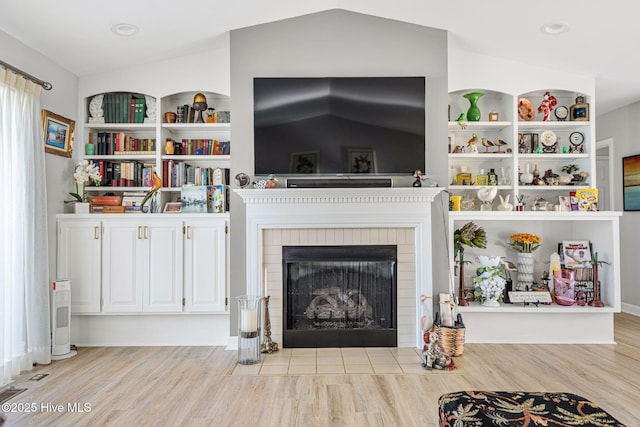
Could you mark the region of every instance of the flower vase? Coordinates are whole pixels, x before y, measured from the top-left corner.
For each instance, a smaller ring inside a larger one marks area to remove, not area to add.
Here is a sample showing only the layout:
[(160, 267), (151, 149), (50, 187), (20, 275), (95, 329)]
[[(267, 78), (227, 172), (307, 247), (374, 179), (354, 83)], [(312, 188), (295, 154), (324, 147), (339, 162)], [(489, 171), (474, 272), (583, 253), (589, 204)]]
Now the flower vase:
[(482, 306), (491, 307), (499, 307), (500, 305), (500, 304), (496, 298), (490, 298), (492, 299), (487, 299), (481, 304)]
[(480, 97), (481, 97), (485, 94), (481, 92), (473, 92), (462, 95), (470, 102), (470, 106), (467, 112), (466, 119), (471, 122), (475, 122), (480, 121), (481, 116), (481, 112), (477, 104)]
[(88, 214), (90, 211), (90, 203), (86, 202), (74, 202), (73, 205), (74, 213), (77, 214)]
[(530, 290), (532, 286), (533, 282), (533, 275), (534, 267), (533, 254), (525, 252), (518, 252), (517, 261), (517, 269), (518, 277), (517, 290), (522, 291)]

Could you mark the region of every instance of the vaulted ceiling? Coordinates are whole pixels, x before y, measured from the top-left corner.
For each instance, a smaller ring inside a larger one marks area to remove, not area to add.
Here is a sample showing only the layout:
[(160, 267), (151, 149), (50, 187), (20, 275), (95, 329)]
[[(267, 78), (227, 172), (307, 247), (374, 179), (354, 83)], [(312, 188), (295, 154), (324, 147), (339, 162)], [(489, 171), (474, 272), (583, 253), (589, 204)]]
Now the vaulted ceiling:
[[(84, 76), (209, 49), (228, 40), (225, 36), (230, 30), (316, 12), (336, 8), (447, 30), (450, 47), (482, 54), (594, 77), (596, 84), (597, 113), (602, 114), (640, 100), (640, 55), (634, 52), (640, 41), (640, 32), (636, 27), (638, 19), (632, 7), (619, 7), (623, 3), (631, 6), (632, 2), (607, 2), (591, 0), (576, 3), (541, 0), (534, 3), (524, 3), (511, 0), (472, 1), (398, 0), (273, 0), (269, 1), (249, 0), (226, 1), (216, 0), (111, 0), (107, 1), (67, 0), (60, 2), (41, 0), (0, 0), (0, 29), (79, 76)], [(123, 37), (113, 34), (110, 29), (119, 22), (137, 25), (139, 31), (134, 37)], [(541, 28), (548, 24), (565, 24), (568, 31), (555, 35), (544, 34)]]

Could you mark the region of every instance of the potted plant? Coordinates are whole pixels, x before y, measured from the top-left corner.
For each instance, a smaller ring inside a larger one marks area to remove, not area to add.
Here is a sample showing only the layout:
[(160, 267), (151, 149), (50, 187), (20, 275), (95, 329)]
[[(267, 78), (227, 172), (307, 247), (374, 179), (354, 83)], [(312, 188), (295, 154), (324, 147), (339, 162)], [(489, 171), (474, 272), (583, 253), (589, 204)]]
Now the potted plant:
[(454, 258), (459, 266), (459, 300), (458, 304), (461, 306), (467, 306), (468, 302), (464, 295), (464, 254), (465, 246), (469, 247), (486, 248), (486, 232), (482, 227), (478, 227), (474, 222), (468, 222), (460, 228), (455, 230), (453, 239), (454, 243)]
[(73, 199), (65, 201), (64, 203), (74, 203), (74, 209), (76, 213), (89, 213), (89, 205), (86, 194), (86, 187), (87, 183), (92, 182), (96, 185), (100, 184), (102, 178), (100, 174), (99, 168), (96, 164), (91, 163), (87, 160), (83, 160), (77, 164), (74, 173), (75, 193), (69, 193)]
[(610, 265), (610, 263), (605, 261), (599, 260), (597, 251), (595, 252), (589, 262), (592, 267), (593, 291), (593, 299), (587, 303), (589, 306), (598, 307), (604, 307), (604, 303), (600, 300), (600, 292), (598, 274), (598, 268), (604, 264)]

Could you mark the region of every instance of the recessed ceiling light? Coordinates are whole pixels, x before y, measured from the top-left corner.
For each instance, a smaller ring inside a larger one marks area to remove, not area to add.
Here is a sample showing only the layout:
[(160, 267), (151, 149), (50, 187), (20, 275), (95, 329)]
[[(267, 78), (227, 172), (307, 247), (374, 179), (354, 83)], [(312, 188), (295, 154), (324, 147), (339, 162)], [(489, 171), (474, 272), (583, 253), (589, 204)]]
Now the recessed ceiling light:
[(132, 36), (138, 33), (139, 29), (138, 27), (132, 24), (124, 23), (120, 23), (111, 27), (111, 31), (115, 34), (121, 36), (127, 37)]
[(542, 26), (541, 31), (547, 34), (554, 35), (562, 34), (568, 30), (568, 26), (566, 24), (562, 23), (550, 23)]

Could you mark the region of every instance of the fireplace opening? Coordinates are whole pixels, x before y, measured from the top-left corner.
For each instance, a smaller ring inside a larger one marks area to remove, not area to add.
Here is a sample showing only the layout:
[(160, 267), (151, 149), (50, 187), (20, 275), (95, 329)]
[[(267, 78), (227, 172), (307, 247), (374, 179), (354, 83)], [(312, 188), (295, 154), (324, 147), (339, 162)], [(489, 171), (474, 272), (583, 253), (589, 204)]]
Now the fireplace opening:
[(350, 245), (346, 246), (283, 246), (283, 346), (291, 348), (354, 347), (397, 347), (397, 247), (393, 245)]

